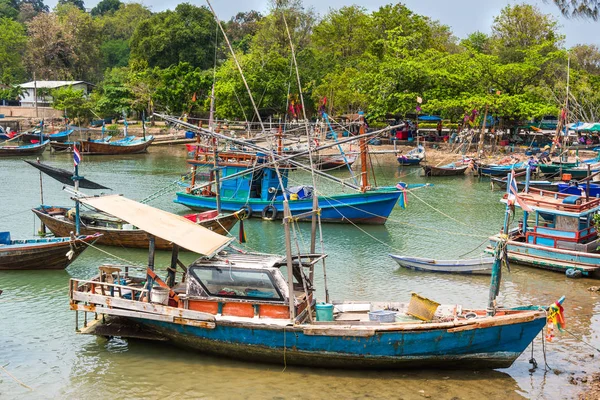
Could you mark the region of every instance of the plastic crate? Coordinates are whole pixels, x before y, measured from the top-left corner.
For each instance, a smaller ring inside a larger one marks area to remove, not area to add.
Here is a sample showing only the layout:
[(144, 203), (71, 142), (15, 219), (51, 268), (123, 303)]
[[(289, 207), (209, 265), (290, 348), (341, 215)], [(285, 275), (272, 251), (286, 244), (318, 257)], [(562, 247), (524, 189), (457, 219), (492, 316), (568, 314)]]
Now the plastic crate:
[(413, 292), (412, 295), (407, 312), (408, 314), (425, 321), (431, 321), (433, 318), (436, 311), (440, 304), (434, 301), (419, 295), (419, 294)]

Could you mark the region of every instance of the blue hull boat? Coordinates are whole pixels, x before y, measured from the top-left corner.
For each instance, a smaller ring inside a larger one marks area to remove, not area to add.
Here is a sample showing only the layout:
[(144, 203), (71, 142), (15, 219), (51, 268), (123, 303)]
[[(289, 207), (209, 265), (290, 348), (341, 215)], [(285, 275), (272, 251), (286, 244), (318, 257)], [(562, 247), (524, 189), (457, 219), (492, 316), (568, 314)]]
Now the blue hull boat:
[(173, 342), (207, 353), (251, 361), (319, 367), (348, 368), (453, 368), (468, 369), (509, 367), (527, 347), (546, 324), (544, 312), (529, 312), (518, 324), (510, 324), (511, 318), (505, 318), (506, 324), (484, 328), (467, 325), (456, 327), (452, 321), (430, 329), (411, 330), (409, 326), (366, 326), (355, 336), (346, 336), (342, 334), (327, 334), (334, 326), (327, 324), (307, 326), (279, 327), (238, 326), (234, 323), (219, 323), (213, 330), (159, 321), (145, 320), (140, 321)]
[[(319, 197), (319, 206), (321, 210), (321, 220), (325, 222), (380, 224), (384, 224), (399, 199), (404, 195), (402, 191), (392, 188), (386, 188), (362, 193), (343, 194)], [(281, 219), (283, 215), (283, 200), (264, 200), (252, 198), (248, 199), (221, 198), (221, 210), (226, 211), (237, 211), (244, 207), (252, 217), (261, 217), (268, 220)], [(214, 210), (216, 206), (216, 196), (202, 196), (179, 192), (174, 202), (184, 205), (194, 210)], [(312, 198), (289, 201), (290, 209), (293, 215), (312, 211)], [(306, 216), (307, 221), (312, 217)]]
[(582, 184), (574, 185), (566, 183), (559, 183), (557, 184), (560, 193), (566, 193), (576, 195), (585, 195), (588, 184), (589, 186), (589, 197), (600, 197), (600, 184), (592, 184), (594, 183), (586, 184)]

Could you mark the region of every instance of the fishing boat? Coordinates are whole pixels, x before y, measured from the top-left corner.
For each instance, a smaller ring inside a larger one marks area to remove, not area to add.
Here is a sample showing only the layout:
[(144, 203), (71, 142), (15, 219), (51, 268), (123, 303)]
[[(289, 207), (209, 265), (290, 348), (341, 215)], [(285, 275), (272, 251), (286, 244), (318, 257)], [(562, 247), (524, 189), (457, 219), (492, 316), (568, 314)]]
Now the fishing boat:
[[(531, 189), (540, 189), (548, 191), (558, 192), (561, 188), (559, 186), (560, 182), (556, 182), (545, 180), (531, 180), (529, 183)], [(493, 188), (506, 189), (508, 177), (497, 178), (499, 177), (491, 177), (490, 181)], [(519, 190), (524, 190), (526, 183), (523, 181), (518, 181), (517, 186)]]
[(63, 131), (57, 132), (50, 134), (45, 134), (41, 135), (35, 132), (24, 133), (19, 137), (22, 142), (31, 143), (35, 143), (40, 140), (40, 135), (43, 141), (49, 141), (62, 143), (67, 141), (74, 130), (72, 129), (66, 129)]
[[(283, 205), (286, 198), (292, 199), (289, 209), (301, 220), (308, 220), (314, 205), (314, 188), (310, 186), (288, 186), (289, 172), (296, 168), (309, 168), (298, 162), (293, 160), (293, 156), (282, 157), (279, 152), (275, 153), (254, 144), (245, 142), (246, 147), (254, 149), (255, 153), (215, 152), (196, 153), (194, 159), (187, 160), (193, 169), (191, 185), (183, 192), (178, 192), (174, 201), (195, 210), (208, 210), (217, 208), (217, 199), (222, 210), (233, 211), (245, 208), (249, 216), (268, 220), (283, 219)], [(360, 129), (362, 171), (360, 185), (355, 185), (327, 174), (323, 171), (313, 170), (315, 174), (323, 176), (354, 190), (354, 193), (324, 195), (318, 197), (318, 206), (321, 211), (321, 220), (325, 222), (346, 223), (385, 224), (396, 203), (404, 196), (404, 190), (396, 187), (371, 188), (366, 170), (367, 159), (364, 123)], [(198, 130), (200, 134), (237, 143), (235, 139), (185, 123), (167, 116), (158, 115), (162, 118), (183, 125), (188, 129)], [(208, 184), (196, 185), (195, 180), (197, 167), (210, 167), (212, 179)], [(273, 159), (281, 160), (278, 167), (273, 166)], [(280, 135), (278, 149), (282, 148)], [(330, 145), (335, 147), (341, 142)]]
[(0, 270), (28, 270), (51, 269), (64, 269), (72, 262), (88, 247), (87, 244), (92, 243), (98, 239), (100, 235), (95, 235), (71, 236), (67, 233), (66, 237), (23, 239), (11, 239), (10, 232), (0, 232)]
[[(129, 338), (149, 338), (169, 341), (178, 345), (223, 357), (262, 362), (315, 367), (356, 368), (508, 368), (546, 325), (546, 312), (541, 306), (516, 309), (496, 307), (494, 287), (498, 287), (500, 260), (496, 260), (488, 309), (471, 309), (453, 305), (442, 305), (416, 295), (408, 302), (341, 301), (324, 304), (316, 303), (313, 277), (315, 266), (327, 256), (320, 254), (291, 254), (289, 218), (284, 219), (288, 256), (239, 252), (227, 247), (230, 239), (214, 234), (195, 224), (165, 215), (158, 210), (115, 195), (96, 198), (82, 197), (81, 202), (119, 217), (175, 245), (166, 278), (162, 279), (154, 268), (154, 248), (149, 249), (149, 266), (142, 277), (120, 267), (103, 265), (94, 279), (70, 279), (70, 308), (76, 312), (76, 323), (80, 333)], [(179, 246), (204, 256), (181, 270), (182, 278), (177, 280)], [(86, 325), (80, 324), (82, 312)]]
[[(51, 149), (55, 152), (72, 152), (74, 147), (81, 149), (80, 141), (73, 141), (57, 142), (51, 141), (50, 144)], [(88, 139), (87, 142), (99, 142), (106, 143), (110, 141), (112, 137), (108, 136), (100, 139)]]
[(81, 141), (79, 144), (79, 148), (82, 154), (93, 155), (111, 155), (136, 154), (145, 153), (154, 140), (154, 136), (149, 136), (145, 138), (140, 138), (133, 136), (126, 136), (128, 137), (115, 141), (109, 141), (109, 142), (90, 140)]
[(520, 173), (525, 172), (526, 168), (526, 163), (519, 162), (519, 163), (510, 164), (510, 165), (493, 164), (479, 165), (477, 169), (479, 175), (488, 176), (492, 176), (496, 177), (501, 176), (507, 176), (512, 170), (516, 173)]
[(552, 164), (542, 164), (538, 165), (539, 171), (545, 176), (553, 177), (561, 175), (564, 176), (568, 176), (574, 179), (581, 179), (586, 177), (590, 174), (594, 174), (600, 171), (600, 163), (595, 162), (593, 163), (581, 163), (575, 167), (564, 167), (560, 165)]
[(413, 165), (419, 165), (425, 157), (425, 150), (422, 145), (418, 145), (418, 147), (410, 151), (405, 155), (400, 155), (396, 158), (400, 165), (404, 165), (408, 166)]
[(462, 160), (459, 161), (440, 166), (426, 165), (422, 166), (425, 176), (453, 176), (464, 175), (469, 168), (474, 168), (475, 163), (471, 160)]
[(354, 163), (357, 159), (357, 155), (354, 154), (350, 155), (342, 155), (331, 155), (319, 157), (315, 163), (315, 167), (322, 170), (331, 170), (343, 168), (350, 168)]
[(472, 259), (442, 260), (418, 257), (410, 257), (390, 254), (390, 257), (393, 259), (402, 267), (419, 271), (450, 273), (465, 274), (476, 274), (491, 275), (494, 257), (483, 257)]
[(593, 220), (594, 215), (600, 211), (600, 198), (588, 198), (584, 196), (529, 189), (529, 192), (515, 194), (514, 190), (506, 193), (501, 201), (524, 209), (523, 219), (516, 228), (503, 230), (508, 236), (502, 233), (490, 237), (491, 245), (485, 251), (491, 253), (498, 243), (506, 240), (506, 248), (508, 260), (534, 267), (564, 272), (569, 269), (579, 270), (584, 276), (599, 277), (600, 263), (600, 254), (598, 250), (600, 242)]
[(37, 155), (42, 154), (50, 142), (45, 140), (44, 142), (33, 144), (17, 146), (9, 145), (4, 145), (0, 146), (0, 157), (9, 156), (16, 156)]
[[(148, 248), (148, 235), (143, 231), (118, 218), (95, 210), (91, 211), (80, 212), (80, 233), (86, 235), (101, 233), (102, 235), (98, 240), (98, 244), (131, 248)], [(43, 205), (31, 210), (55, 236), (64, 236), (75, 231), (75, 209), (68, 207), (63, 207)], [(239, 220), (245, 219), (245, 211), (241, 210), (228, 214), (220, 214), (215, 209), (204, 213), (190, 214), (183, 217), (199, 224), (209, 230), (222, 235), (228, 235)], [(155, 245), (158, 250), (172, 250), (172, 244), (157, 237)]]

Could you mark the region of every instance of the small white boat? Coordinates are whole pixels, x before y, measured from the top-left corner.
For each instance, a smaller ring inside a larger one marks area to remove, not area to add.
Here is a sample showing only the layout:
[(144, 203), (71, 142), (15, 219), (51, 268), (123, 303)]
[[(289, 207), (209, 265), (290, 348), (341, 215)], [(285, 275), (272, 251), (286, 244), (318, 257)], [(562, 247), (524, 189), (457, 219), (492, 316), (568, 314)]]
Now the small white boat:
[(421, 271), (450, 273), (467, 274), (481, 274), (490, 275), (494, 261), (494, 257), (483, 257), (472, 259), (444, 260), (439, 260), (427, 258), (401, 256), (391, 254), (390, 255), (401, 267)]

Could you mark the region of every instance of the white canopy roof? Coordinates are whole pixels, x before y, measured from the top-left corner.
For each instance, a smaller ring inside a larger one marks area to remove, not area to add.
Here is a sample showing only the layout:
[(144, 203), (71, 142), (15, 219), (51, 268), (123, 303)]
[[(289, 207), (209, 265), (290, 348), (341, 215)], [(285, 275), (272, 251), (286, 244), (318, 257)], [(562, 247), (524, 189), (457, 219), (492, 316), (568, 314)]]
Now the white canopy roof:
[(190, 251), (210, 257), (234, 239), (213, 232), (185, 218), (118, 195), (109, 195), (105, 196), (79, 198), (80, 202), (117, 217), (130, 223), (150, 234), (176, 244)]

